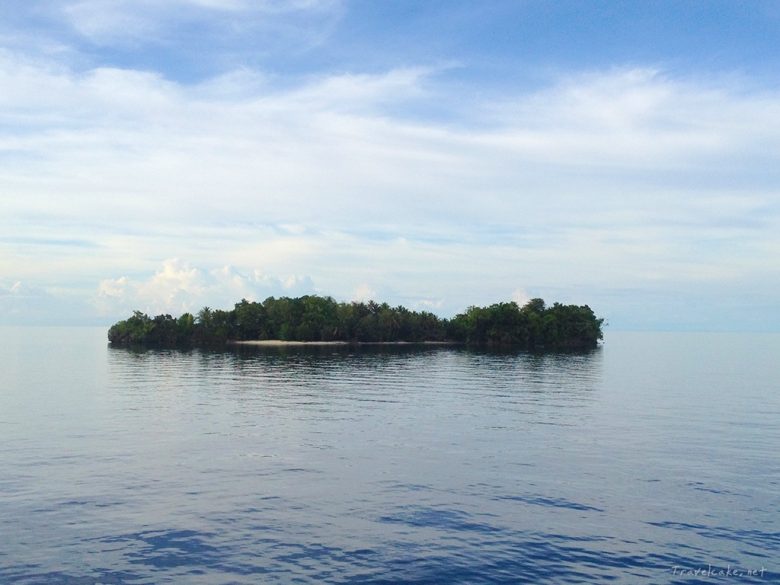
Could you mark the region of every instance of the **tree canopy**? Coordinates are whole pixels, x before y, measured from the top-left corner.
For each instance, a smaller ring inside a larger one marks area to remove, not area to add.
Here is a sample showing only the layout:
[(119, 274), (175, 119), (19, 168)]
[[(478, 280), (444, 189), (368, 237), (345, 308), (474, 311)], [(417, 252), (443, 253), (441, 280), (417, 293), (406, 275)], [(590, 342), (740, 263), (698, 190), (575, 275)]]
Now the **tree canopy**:
[(392, 307), (386, 303), (366, 302), (338, 302), (330, 297), (308, 295), (297, 298), (271, 296), (262, 302), (253, 302), (243, 299), (228, 311), (203, 307), (195, 316), (187, 312), (176, 319), (168, 314), (151, 317), (137, 310), (131, 317), (113, 325), (108, 332), (109, 343), (116, 346), (139, 345), (171, 347), (219, 345), (233, 341), (256, 340), (375, 342), (448, 342), (484, 346), (512, 346), (527, 349), (581, 349), (595, 347), (602, 336), (603, 319), (597, 318), (589, 306), (554, 304), (548, 308), (542, 299), (533, 299), (521, 307), (516, 302), (503, 302), (484, 307), (472, 307), (450, 319), (443, 319), (427, 311), (412, 311), (402, 306)]

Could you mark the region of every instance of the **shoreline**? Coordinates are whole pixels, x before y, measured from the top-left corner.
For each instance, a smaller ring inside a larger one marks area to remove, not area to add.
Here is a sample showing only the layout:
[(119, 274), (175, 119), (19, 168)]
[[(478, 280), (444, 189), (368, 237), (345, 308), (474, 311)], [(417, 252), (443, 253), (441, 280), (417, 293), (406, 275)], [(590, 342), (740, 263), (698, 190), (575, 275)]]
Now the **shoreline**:
[(227, 342), (232, 345), (244, 345), (274, 347), (299, 346), (391, 346), (422, 345), (445, 346), (462, 345), (458, 342), (452, 341), (421, 341), (417, 342), (401, 341), (373, 342), (347, 341), (298, 341), (276, 340), (232, 340)]

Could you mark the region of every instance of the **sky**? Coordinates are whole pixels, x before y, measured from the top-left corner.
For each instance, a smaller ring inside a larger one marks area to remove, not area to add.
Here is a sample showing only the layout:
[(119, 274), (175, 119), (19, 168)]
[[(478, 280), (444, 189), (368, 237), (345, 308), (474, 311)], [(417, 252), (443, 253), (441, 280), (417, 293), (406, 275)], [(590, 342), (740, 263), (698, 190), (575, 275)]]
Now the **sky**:
[(329, 295), (341, 301), (375, 299), (449, 317), (472, 305), (541, 297), (551, 302), (587, 304), (615, 330), (780, 330), (780, 4), (773, 2), (693, 1), (635, 2), (538, 1), (158, 0), (5, 0), (0, 6), (0, 325), (107, 325), (137, 309), (153, 314), (193, 312), (204, 306), (229, 309), (242, 298), (260, 301), (269, 296)]

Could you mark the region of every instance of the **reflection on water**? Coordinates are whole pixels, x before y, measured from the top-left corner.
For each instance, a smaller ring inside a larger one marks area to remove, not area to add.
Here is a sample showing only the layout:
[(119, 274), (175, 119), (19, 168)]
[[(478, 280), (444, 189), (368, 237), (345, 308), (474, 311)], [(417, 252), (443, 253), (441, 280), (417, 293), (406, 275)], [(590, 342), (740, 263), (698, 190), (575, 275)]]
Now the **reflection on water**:
[[(567, 354), (478, 352), (457, 348), (399, 347), (237, 348), (228, 352), (113, 350), (86, 333), (60, 354), (61, 331), (31, 344), (17, 333), (3, 372), (0, 461), (0, 522), (13, 538), (0, 545), (0, 582), (17, 583), (439, 583), (571, 582), (694, 583), (680, 571), (710, 565), (765, 569), (765, 577), (743, 577), (739, 582), (771, 582), (780, 535), (778, 489), (778, 398), (765, 387), (771, 362), (746, 351), (740, 358), (720, 343), (696, 347), (696, 359), (679, 360), (686, 343), (657, 345), (646, 337), (623, 336), (592, 352)], [(714, 376), (701, 360), (738, 372), (749, 365), (753, 374), (741, 378), (741, 400), (734, 399), (734, 377)], [(730, 411), (718, 429), (710, 423), (723, 407)], [(769, 416), (751, 412), (758, 402)]]

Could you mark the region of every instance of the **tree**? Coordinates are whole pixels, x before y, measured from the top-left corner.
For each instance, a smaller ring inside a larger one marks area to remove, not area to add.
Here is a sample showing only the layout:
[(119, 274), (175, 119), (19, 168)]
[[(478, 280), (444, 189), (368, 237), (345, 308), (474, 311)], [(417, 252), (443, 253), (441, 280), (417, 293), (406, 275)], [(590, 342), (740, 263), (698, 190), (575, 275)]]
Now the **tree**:
[(333, 340), (368, 342), (413, 341), (447, 341), (476, 345), (510, 346), (528, 349), (571, 349), (595, 347), (602, 336), (603, 319), (599, 319), (588, 306), (554, 304), (549, 308), (541, 298), (532, 299), (521, 308), (514, 302), (503, 302), (484, 307), (471, 306), (450, 320), (442, 319), (432, 313), (413, 311), (401, 306), (393, 307), (386, 303), (368, 302), (339, 303), (330, 297), (307, 295), (299, 298), (269, 297), (260, 304), (243, 299), (228, 311), (203, 307), (195, 317), (187, 312), (176, 319), (166, 314), (152, 318), (137, 310), (131, 317), (112, 326), (108, 332), (109, 340), (114, 345), (142, 344), (171, 347), (190, 345), (223, 344), (229, 340), (272, 339), (306, 341)]

